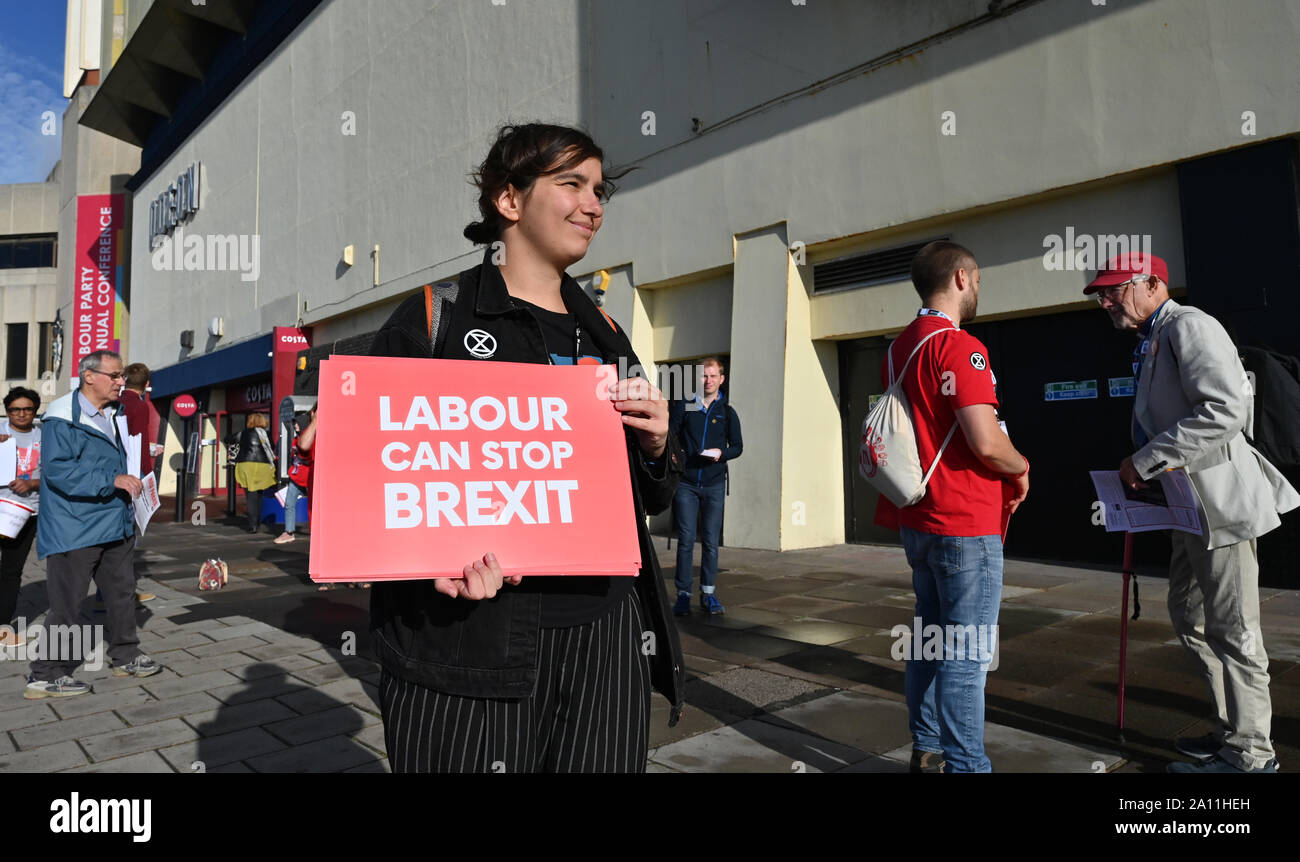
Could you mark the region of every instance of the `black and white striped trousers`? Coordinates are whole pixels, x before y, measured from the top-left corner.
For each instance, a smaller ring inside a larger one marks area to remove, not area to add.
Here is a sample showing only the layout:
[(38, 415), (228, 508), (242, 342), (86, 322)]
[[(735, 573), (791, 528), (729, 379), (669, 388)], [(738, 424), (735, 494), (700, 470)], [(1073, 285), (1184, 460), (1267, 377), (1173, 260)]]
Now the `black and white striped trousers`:
[(399, 678), (383, 670), (379, 690), (388, 758), (392, 772), (644, 772), (646, 766), (650, 694), (649, 660), (643, 651), (643, 622), (635, 589), (621, 604), (601, 619), (581, 626), (540, 629), (538, 683), (533, 697), (516, 699), (469, 698), (442, 693)]

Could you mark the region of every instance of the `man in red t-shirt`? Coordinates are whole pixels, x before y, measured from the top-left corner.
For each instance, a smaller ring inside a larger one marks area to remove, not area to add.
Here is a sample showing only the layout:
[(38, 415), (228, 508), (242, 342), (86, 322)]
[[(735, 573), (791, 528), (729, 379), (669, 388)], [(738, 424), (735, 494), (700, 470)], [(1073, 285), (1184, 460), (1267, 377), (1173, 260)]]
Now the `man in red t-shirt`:
[[(980, 273), (971, 251), (955, 243), (939, 241), (927, 244), (913, 260), (911, 278), (924, 307), (890, 347), (894, 370), (901, 372), (915, 346), (928, 334), (943, 329), (923, 345), (907, 368), (902, 385), (911, 405), (919, 459), (924, 470), (940, 457), (922, 500), (901, 510), (881, 496), (875, 522), (899, 530), (913, 576), (916, 603), (912, 630), (906, 645), (906, 692), (913, 743), (912, 771), (991, 772), (983, 744), (985, 678), (996, 647), (1003, 563), (1002, 542), (1007, 520), (1028, 494), (1028, 461), (1015, 448), (997, 419), (996, 381), (983, 343), (958, 327), (976, 318)], [(888, 387), (888, 362), (882, 370), (882, 382)]]

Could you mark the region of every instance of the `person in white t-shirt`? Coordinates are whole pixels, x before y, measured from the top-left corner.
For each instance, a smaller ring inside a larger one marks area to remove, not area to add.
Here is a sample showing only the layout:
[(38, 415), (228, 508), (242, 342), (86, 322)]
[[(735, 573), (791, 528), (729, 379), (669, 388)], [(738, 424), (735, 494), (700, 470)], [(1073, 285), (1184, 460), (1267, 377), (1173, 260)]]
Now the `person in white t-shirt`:
[(0, 423), (0, 443), (13, 438), (16, 444), (16, 478), (6, 486), (0, 486), (0, 498), (34, 510), (14, 537), (0, 536), (0, 625), (10, 624), (10, 628), (0, 628), (0, 647), (17, 645), (20, 635), (12, 629), (24, 567), (37, 532), (37, 511), (39, 502), (41, 430), (35, 424), (35, 417), (41, 402), (39, 394), (31, 389), (15, 387), (3, 399), (7, 419)]

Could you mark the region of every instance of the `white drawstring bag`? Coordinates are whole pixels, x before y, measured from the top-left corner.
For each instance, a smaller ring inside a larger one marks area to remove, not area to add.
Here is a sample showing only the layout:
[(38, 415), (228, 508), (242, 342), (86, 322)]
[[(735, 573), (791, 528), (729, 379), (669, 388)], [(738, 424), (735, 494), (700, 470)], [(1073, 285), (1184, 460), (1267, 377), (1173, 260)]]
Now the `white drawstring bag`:
[(896, 378), (893, 371), (892, 350), (887, 351), (890, 385), (866, 417), (863, 424), (859, 466), (860, 474), (870, 485), (900, 508), (913, 505), (923, 499), (929, 481), (957, 427), (956, 420), (945, 438), (934, 461), (923, 475), (917, 449), (915, 429), (909, 402), (902, 385), (902, 378), (911, 362), (927, 340), (946, 331), (958, 331), (954, 328), (935, 331), (924, 337), (914, 348)]

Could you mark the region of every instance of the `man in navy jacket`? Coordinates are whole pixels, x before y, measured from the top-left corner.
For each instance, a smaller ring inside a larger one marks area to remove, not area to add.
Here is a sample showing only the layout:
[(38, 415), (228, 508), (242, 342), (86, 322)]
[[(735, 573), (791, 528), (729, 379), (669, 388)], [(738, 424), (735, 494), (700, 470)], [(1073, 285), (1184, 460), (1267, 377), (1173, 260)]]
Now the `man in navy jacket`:
[(80, 387), (51, 403), (42, 421), (42, 498), (37, 530), (37, 557), (47, 560), (47, 589), (50, 608), (44, 626), (49, 635), (38, 649), (23, 697), (30, 699), (73, 696), (89, 692), (89, 687), (70, 676), (85, 656), (65, 654), (73, 643), (84, 649), (87, 638), (58, 636), (78, 624), (80, 606), (93, 577), (101, 590), (106, 607), (108, 652), (115, 676), (150, 676), (162, 668), (140, 651), (135, 614), (133, 551), (135, 543), (132, 499), (142, 491), (142, 480), (128, 473), (124, 445), (129, 436), (118, 399), (125, 380), (121, 355), (102, 349), (86, 355), (79, 363)]
[(718, 357), (708, 357), (701, 362), (703, 392), (689, 402), (673, 401), (670, 410), (670, 436), (678, 437), (686, 458), (685, 468), (674, 500), (675, 528), (679, 541), (675, 582), (679, 594), (673, 610), (677, 616), (689, 616), (697, 519), (702, 518), (701, 610), (708, 614), (723, 614), (725, 609), (715, 594), (718, 544), (721, 533), (728, 461), (740, 456), (743, 449), (740, 421), (734, 409), (726, 403), (720, 389), (725, 380), (724, 367)]

